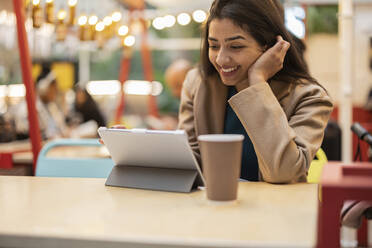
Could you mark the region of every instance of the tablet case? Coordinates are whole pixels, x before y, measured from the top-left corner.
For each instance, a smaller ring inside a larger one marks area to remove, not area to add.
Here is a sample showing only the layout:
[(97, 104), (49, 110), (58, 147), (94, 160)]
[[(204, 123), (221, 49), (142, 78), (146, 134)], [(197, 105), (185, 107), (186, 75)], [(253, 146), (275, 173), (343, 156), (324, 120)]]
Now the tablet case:
[(195, 186), (204, 185), (204, 180), (196, 160), (188, 143), (187, 136), (183, 130), (171, 131), (166, 131), (138, 129), (111, 129), (100, 127), (98, 132), (108, 149), (115, 164), (105, 184), (109, 186), (136, 188), (178, 192), (190, 192)]

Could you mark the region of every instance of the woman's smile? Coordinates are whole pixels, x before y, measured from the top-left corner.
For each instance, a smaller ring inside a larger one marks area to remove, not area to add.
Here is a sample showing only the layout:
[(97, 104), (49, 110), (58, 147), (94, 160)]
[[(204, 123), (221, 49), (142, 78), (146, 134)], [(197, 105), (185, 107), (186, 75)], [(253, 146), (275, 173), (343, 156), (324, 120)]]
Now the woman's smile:
[(220, 67), (219, 74), (220, 72), (221, 77), (232, 77), (237, 74), (240, 67), (241, 66), (233, 66), (229, 67), (225, 66), (226, 67)]

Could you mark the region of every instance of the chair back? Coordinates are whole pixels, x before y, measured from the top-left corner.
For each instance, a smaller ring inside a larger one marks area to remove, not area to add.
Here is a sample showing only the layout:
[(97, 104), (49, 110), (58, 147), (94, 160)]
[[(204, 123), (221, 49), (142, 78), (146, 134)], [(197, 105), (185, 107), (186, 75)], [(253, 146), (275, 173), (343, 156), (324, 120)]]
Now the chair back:
[(78, 147), (91, 146), (95, 146), (99, 147), (102, 146), (97, 139), (59, 139), (51, 141), (44, 145), (38, 157), (35, 175), (43, 177), (75, 177), (98, 178), (107, 178), (113, 167), (114, 163), (111, 158), (89, 158), (49, 157), (46, 156), (51, 149), (60, 146), (74, 146)]
[(315, 158), (311, 163), (308, 172), (307, 179), (308, 183), (319, 183), (320, 181), (323, 168), (324, 165), (328, 162), (327, 157), (324, 151), (320, 148), (317, 152), (315, 156)]

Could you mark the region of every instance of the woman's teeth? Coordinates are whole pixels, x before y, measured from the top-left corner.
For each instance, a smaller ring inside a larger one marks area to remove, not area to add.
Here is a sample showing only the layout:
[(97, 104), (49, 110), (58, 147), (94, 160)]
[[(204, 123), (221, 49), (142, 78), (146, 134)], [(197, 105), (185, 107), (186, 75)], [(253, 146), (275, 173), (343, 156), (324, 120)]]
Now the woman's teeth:
[(223, 69), (225, 68), (221, 68), (222, 71), (228, 73), (226, 72), (231, 72), (236, 70), (238, 67), (238, 66), (230, 68)]

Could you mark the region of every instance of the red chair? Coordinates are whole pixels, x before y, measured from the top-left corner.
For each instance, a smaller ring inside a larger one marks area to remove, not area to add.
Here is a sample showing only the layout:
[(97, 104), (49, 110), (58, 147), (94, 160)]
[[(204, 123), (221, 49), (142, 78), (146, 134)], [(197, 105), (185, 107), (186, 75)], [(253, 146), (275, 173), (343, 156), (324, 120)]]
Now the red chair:
[(372, 163), (354, 163), (351, 165), (347, 165), (340, 163), (329, 163), (324, 168), (321, 181), (322, 195), (322, 201), (319, 205), (318, 220), (318, 237), (317, 248), (336, 248), (340, 247), (340, 217), (341, 209), (345, 200), (372, 200)]

